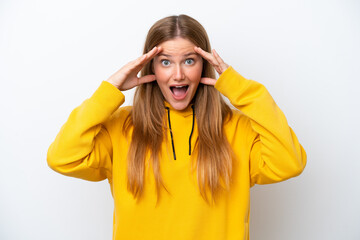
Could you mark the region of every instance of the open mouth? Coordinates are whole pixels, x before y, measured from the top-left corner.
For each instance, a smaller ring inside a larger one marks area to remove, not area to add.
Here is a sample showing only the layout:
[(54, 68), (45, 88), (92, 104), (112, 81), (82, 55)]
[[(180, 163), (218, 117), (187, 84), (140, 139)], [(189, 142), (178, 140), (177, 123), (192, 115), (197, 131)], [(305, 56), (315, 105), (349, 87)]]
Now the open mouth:
[(174, 97), (178, 99), (184, 98), (186, 96), (189, 85), (182, 85), (180, 86), (171, 86), (170, 89), (173, 94)]

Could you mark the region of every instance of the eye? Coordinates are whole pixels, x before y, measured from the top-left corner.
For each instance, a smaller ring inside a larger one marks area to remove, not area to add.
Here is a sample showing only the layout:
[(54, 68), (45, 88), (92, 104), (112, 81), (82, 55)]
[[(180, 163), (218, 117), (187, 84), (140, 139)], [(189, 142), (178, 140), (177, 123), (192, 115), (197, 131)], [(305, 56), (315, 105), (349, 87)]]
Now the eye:
[(193, 59), (189, 58), (191, 59), (186, 59), (185, 62), (185, 64), (190, 65), (194, 64), (194, 59)]
[(162, 65), (165, 66), (169, 66), (170, 62), (169, 60), (163, 59), (165, 60), (161, 60)]

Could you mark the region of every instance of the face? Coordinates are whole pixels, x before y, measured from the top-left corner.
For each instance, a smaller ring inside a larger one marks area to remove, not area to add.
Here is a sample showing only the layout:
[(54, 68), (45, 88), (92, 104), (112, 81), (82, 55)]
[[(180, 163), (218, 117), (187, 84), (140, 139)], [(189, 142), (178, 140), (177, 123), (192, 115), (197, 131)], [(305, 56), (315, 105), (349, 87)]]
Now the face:
[(157, 45), (163, 49), (158, 55), (154, 57), (153, 66), (157, 82), (166, 101), (176, 110), (184, 110), (189, 105), (195, 94), (201, 78), (203, 62), (202, 58), (194, 50), (194, 44), (189, 40), (182, 38), (176, 38)]

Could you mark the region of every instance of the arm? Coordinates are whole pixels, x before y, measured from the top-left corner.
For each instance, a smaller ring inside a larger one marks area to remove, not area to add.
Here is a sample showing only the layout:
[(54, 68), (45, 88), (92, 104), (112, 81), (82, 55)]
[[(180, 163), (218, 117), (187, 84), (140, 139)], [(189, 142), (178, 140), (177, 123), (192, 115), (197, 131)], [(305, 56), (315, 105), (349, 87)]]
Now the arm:
[(306, 164), (306, 154), (293, 131), (288, 125), (287, 121), (283, 113), (273, 100), (271, 96), (263, 85), (252, 80), (246, 79), (235, 71), (234, 69), (224, 62), (214, 49), (211, 54), (198, 47), (194, 47), (194, 50), (211, 64), (220, 75), (219, 79), (204, 78), (200, 79), (203, 84), (213, 85), (230, 100), (233, 105), (242, 112), (250, 119), (250, 123), (254, 133), (250, 155), (250, 175), (251, 185), (258, 184), (264, 184), (282, 181), (300, 174), (303, 170)]
[(112, 144), (107, 130), (103, 124), (110, 116), (124, 101), (124, 95), (118, 89), (108, 82), (103, 81), (92, 97), (86, 100), (79, 106), (72, 111), (68, 119), (59, 132), (54, 141), (48, 149), (47, 158), (48, 165), (54, 170), (65, 175), (92, 181), (99, 181), (107, 178), (111, 179), (112, 159)]
[(147, 75), (139, 78), (137, 74), (153, 57), (161, 51), (160, 47), (155, 47), (137, 59), (128, 63), (119, 70), (110, 76), (108, 80), (103, 81), (92, 97), (86, 100), (78, 107), (73, 110), (68, 119), (59, 132), (54, 142), (50, 145), (47, 156), (48, 165), (54, 170), (67, 176), (71, 176), (93, 181), (99, 181), (107, 178), (111, 181), (112, 167), (112, 143), (105, 123), (124, 101), (124, 96), (121, 92), (132, 88), (143, 83), (154, 81), (155, 75)]
[(282, 181), (300, 174), (304, 169), (306, 162), (306, 154), (303, 148), (300, 144), (293, 130), (289, 127), (285, 116), (273, 99), (265, 87), (261, 84), (252, 80), (246, 79), (234, 70), (232, 67), (228, 67), (220, 76), (215, 85), (216, 88), (227, 97), (228, 97), (232, 104), (250, 119), (251, 126), (255, 133), (250, 156), (250, 168), (251, 184), (264, 184)]

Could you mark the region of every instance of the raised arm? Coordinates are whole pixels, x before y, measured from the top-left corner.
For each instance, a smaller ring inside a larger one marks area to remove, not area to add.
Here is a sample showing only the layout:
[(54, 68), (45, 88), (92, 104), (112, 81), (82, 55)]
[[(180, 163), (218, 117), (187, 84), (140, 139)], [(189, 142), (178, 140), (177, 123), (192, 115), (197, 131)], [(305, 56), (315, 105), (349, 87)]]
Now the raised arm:
[(102, 123), (106, 121), (109, 117), (124, 101), (124, 96), (121, 92), (108, 82), (103, 81), (100, 86), (92, 96), (72, 111), (68, 119), (57, 135), (54, 141), (50, 146), (48, 150), (47, 159), (48, 165), (54, 170), (65, 175), (93, 181), (100, 181), (110, 176), (112, 167), (112, 146), (108, 131)]
[(204, 83), (213, 85), (224, 95), (229, 98), (230, 102), (250, 119), (251, 126), (255, 134), (254, 135), (250, 157), (250, 170), (251, 184), (264, 184), (282, 181), (300, 174), (303, 170), (306, 164), (306, 154), (293, 131), (288, 124), (284, 114), (277, 105), (265, 87), (261, 84), (255, 81), (246, 79), (238, 73), (230, 66), (224, 62), (214, 50), (213, 54), (202, 52), (201, 48), (196, 50), (213, 65), (220, 75), (219, 79), (203, 79)]
[(127, 64), (111, 76), (107, 81), (103, 81), (94, 94), (71, 112), (70, 116), (57, 135), (54, 141), (48, 149), (47, 158), (48, 165), (54, 170), (65, 175), (84, 179), (92, 181), (99, 181), (107, 178), (111, 179), (112, 169), (112, 142), (107, 128), (105, 123), (124, 101), (124, 96), (120, 90), (127, 90), (146, 82), (155, 81), (155, 75), (149, 75), (139, 78), (137, 75), (144, 65), (152, 59), (161, 49), (155, 48), (133, 61)]

